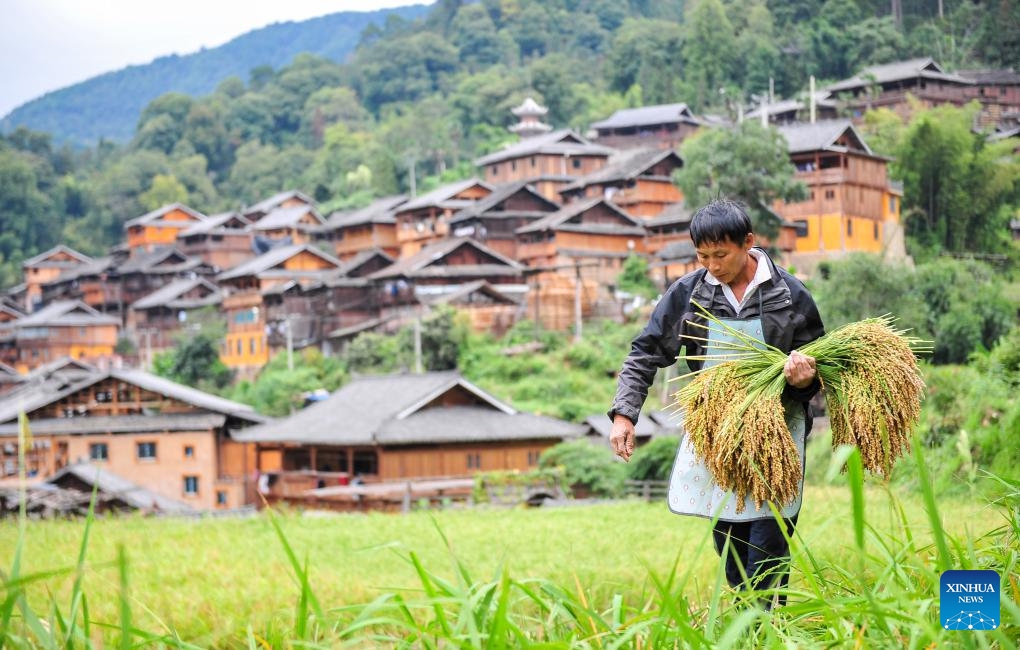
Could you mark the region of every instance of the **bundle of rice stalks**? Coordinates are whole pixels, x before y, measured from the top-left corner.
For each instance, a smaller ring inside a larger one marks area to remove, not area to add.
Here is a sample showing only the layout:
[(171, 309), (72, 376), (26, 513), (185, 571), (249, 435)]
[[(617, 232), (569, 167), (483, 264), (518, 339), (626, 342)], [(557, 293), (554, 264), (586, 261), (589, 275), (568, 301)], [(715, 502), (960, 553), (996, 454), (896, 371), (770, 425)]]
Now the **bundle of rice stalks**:
[[(685, 426), (694, 450), (705, 463), (720, 488), (735, 491), (738, 513), (743, 509), (744, 496), (751, 495), (760, 509), (766, 500), (785, 505), (796, 499), (802, 479), (802, 466), (786, 421), (781, 397), (786, 384), (783, 370), (788, 354), (737, 331), (702, 309), (709, 322), (708, 328), (730, 337), (726, 342), (712, 341), (716, 354), (690, 358), (702, 361), (712, 360), (724, 363), (684, 375), (694, 379), (676, 393), (674, 407), (685, 412)], [(929, 344), (892, 327), (893, 317), (885, 316), (848, 324), (803, 347), (800, 352), (813, 357), (825, 394), (833, 435), (833, 445), (851, 444), (859, 448), (866, 470), (885, 476), (909, 446), (910, 432), (918, 420), (924, 387), (914, 354), (930, 350)]]

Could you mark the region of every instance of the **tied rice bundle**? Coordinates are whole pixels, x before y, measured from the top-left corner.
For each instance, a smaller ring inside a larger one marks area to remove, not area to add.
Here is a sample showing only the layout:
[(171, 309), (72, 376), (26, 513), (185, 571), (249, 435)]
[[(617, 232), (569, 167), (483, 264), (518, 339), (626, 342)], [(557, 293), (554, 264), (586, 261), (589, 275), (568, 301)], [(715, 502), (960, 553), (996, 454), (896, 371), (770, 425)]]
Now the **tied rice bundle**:
[[(674, 409), (685, 412), (685, 427), (695, 454), (704, 461), (720, 488), (735, 492), (738, 513), (743, 511), (745, 497), (751, 496), (759, 509), (767, 500), (784, 505), (796, 499), (803, 477), (801, 460), (785, 420), (782, 394), (786, 384), (783, 370), (788, 354), (733, 329), (697, 305), (710, 322), (706, 329), (726, 334), (732, 340), (709, 342), (721, 353), (714, 356), (688, 357), (697, 360), (723, 360), (721, 364), (684, 375), (694, 379), (675, 394)], [(849, 444), (859, 448), (865, 469), (887, 477), (895, 461), (905, 453), (912, 429), (918, 421), (924, 386), (914, 354), (928, 350), (928, 344), (892, 327), (893, 317), (885, 316), (848, 324), (803, 347), (801, 353), (814, 357), (830, 415), (834, 446)]]

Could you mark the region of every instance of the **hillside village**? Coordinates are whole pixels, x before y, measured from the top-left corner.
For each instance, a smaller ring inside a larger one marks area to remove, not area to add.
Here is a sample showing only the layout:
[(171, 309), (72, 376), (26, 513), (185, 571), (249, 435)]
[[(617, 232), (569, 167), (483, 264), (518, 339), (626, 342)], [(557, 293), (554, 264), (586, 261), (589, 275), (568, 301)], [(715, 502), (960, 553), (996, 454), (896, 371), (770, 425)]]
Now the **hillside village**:
[[(696, 114), (684, 103), (617, 110), (581, 133), (547, 124), (547, 109), (525, 96), (513, 111), (517, 143), (474, 160), (477, 175), (415, 196), (385, 196), (360, 209), (323, 214), (311, 197), (287, 188), (239, 211), (205, 215), (199, 206), (170, 204), (143, 215), (125, 215), (123, 242), (99, 258), (60, 245), (24, 261), (22, 283), (0, 293), (0, 475), (14, 475), (20, 412), (27, 414), (34, 438), (28, 457), (36, 477), (67, 477), (69, 468), (97, 462), (109, 481), (126, 480), (164, 501), (161, 508), (226, 509), (257, 503), (263, 497), (332, 499), (340, 509), (360, 502), (358, 483), (471, 476), (478, 471), (530, 469), (543, 450), (566, 439), (598, 434), (581, 425), (520, 412), (453, 372), (358, 379), (288, 419), (273, 421), (248, 407), (148, 373), (155, 355), (173, 347), (200, 314), (216, 309), (226, 327), (219, 358), (240, 378), (252, 378), (281, 351), (314, 347), (334, 356), (362, 332), (393, 332), (441, 305), (454, 306), (476, 330), (500, 334), (525, 318), (557, 331), (623, 313), (616, 281), (628, 256), (642, 256), (660, 289), (698, 266), (688, 230), (692, 209), (672, 179), (684, 163), (677, 147), (697, 131), (728, 126), (717, 116)], [(919, 106), (980, 104), (979, 124), (997, 139), (1020, 137), (1020, 74), (1002, 71), (949, 74), (928, 58), (875, 66), (799, 100), (765, 102), (743, 116), (777, 126), (807, 196), (804, 201), (767, 205), (781, 224), (777, 237), (759, 242), (775, 252), (779, 263), (808, 275), (822, 261), (863, 251), (902, 261), (906, 256), (901, 218), (902, 185), (889, 180), (889, 159), (872, 151), (858, 127), (868, 109), (882, 107), (905, 113)]]

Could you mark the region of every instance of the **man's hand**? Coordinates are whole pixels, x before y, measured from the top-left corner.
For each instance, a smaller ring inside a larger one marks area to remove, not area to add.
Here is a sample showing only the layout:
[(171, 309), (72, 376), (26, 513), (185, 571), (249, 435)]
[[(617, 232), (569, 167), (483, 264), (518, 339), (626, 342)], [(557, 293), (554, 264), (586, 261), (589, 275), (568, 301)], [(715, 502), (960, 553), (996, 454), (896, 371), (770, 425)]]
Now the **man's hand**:
[(635, 434), (634, 425), (628, 417), (616, 413), (613, 422), (610, 435), (610, 444), (613, 452), (624, 460), (628, 462), (634, 450), (635, 442)]
[(794, 350), (790, 354), (784, 366), (784, 375), (787, 383), (796, 388), (804, 388), (810, 385), (816, 376), (816, 362), (814, 358), (803, 354), (801, 352)]

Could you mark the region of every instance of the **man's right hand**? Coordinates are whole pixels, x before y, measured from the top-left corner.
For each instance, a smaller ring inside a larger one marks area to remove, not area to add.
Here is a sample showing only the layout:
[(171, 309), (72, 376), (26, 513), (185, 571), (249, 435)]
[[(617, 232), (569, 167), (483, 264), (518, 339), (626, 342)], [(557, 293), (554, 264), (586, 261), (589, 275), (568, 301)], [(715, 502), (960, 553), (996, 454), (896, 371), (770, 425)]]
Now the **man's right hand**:
[(634, 425), (628, 417), (616, 413), (613, 422), (610, 435), (610, 442), (611, 448), (614, 453), (625, 461), (629, 461), (635, 446), (635, 434)]

